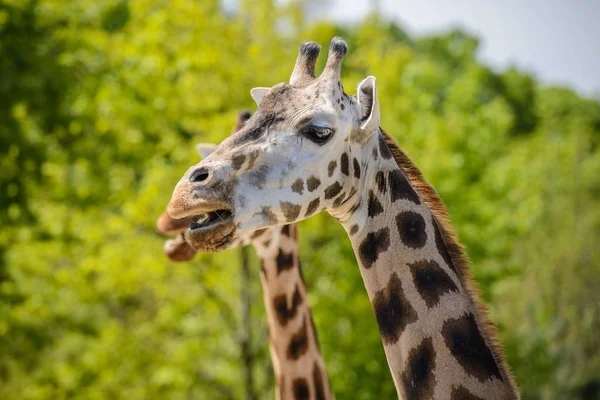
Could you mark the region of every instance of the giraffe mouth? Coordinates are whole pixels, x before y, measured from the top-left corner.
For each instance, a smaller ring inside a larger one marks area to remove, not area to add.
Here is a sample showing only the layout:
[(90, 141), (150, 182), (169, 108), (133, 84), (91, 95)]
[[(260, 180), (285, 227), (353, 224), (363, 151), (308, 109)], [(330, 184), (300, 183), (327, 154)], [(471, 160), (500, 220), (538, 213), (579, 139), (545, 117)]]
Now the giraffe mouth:
[(188, 231), (190, 233), (196, 233), (208, 230), (212, 228), (217, 225), (231, 223), (233, 216), (232, 212), (229, 210), (223, 209), (197, 214), (190, 217), (191, 223), (189, 224)]
[(209, 212), (205, 212), (193, 215), (190, 218), (191, 222), (184, 234), (185, 242), (194, 250), (198, 252), (216, 252), (221, 251), (229, 247), (235, 239), (236, 227), (233, 221), (233, 214), (230, 210), (218, 209)]

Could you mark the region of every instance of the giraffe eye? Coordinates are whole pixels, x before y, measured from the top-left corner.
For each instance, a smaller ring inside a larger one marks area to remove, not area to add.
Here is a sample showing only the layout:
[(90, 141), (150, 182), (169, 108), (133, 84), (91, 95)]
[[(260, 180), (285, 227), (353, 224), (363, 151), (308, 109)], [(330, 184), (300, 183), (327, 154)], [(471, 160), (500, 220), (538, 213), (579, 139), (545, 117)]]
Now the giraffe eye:
[(333, 130), (329, 128), (311, 125), (301, 130), (301, 134), (306, 137), (310, 140), (317, 144), (321, 145), (326, 143), (330, 139), (333, 134)]

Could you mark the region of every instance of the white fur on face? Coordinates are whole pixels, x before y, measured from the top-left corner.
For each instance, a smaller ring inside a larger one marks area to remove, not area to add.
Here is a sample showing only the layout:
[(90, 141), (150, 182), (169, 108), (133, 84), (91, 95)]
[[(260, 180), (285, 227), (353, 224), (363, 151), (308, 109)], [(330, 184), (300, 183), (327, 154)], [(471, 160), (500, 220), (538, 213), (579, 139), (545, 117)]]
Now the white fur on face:
[[(268, 132), (261, 141), (244, 147), (244, 154), (259, 153), (251, 171), (242, 169), (237, 173), (236, 195), (234, 205), (238, 234), (268, 226), (296, 222), (320, 211), (333, 203), (334, 198), (327, 198), (324, 189), (337, 182), (344, 188), (348, 177), (341, 173), (341, 163), (338, 154), (349, 147), (348, 138), (352, 131), (352, 122), (356, 121), (356, 105), (347, 107), (347, 113), (340, 114), (328, 99), (324, 98), (321, 104), (316, 110), (300, 109), (293, 113), (292, 121), (284, 125), (293, 126), (299, 121), (312, 117), (310, 124), (314, 126), (332, 128), (335, 132), (330, 141), (323, 145), (315, 144), (293, 128), (274, 129)], [(330, 173), (330, 162), (337, 163), (336, 168)]]

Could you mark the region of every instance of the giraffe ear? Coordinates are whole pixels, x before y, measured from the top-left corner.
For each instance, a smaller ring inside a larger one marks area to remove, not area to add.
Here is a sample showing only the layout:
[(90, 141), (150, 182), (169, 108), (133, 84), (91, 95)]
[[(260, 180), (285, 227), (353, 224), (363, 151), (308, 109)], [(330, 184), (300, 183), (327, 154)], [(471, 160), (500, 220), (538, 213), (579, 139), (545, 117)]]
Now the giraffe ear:
[(365, 138), (378, 130), (380, 123), (380, 114), (377, 93), (376, 78), (372, 76), (369, 76), (360, 83), (357, 90), (358, 103), (360, 107), (360, 121), (361, 125), (360, 128), (363, 133)]
[(201, 157), (203, 159), (207, 157), (209, 155), (216, 149), (217, 145), (210, 143), (200, 143), (195, 146), (197, 152)]
[(267, 93), (270, 89), (271, 88), (263, 87), (258, 87), (257, 88), (253, 88), (250, 92), (251, 96), (256, 103), (256, 104), (260, 106), (260, 104), (263, 98)]

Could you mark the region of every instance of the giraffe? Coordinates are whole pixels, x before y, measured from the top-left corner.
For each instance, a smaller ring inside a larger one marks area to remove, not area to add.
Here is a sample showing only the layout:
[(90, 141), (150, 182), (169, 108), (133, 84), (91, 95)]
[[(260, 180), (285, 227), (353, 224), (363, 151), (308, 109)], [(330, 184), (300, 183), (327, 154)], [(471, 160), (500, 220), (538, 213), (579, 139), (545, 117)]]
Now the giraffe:
[[(376, 319), (387, 360), (399, 399), (519, 399), (518, 390), (505, 361), (495, 331), (471, 277), (468, 260), (449, 223), (443, 203), (409, 158), (380, 127), (380, 111), (375, 77), (369, 76), (359, 83), (356, 97), (346, 94), (340, 81), (342, 61), (347, 51), (347, 44), (337, 37), (331, 41), (325, 68), (319, 77), (315, 79), (314, 66), (321, 47), (312, 41), (302, 44), (289, 82), (251, 90), (251, 95), (260, 107), (242, 129), (221, 143), (209, 157), (189, 169), (177, 184), (166, 211), (174, 218), (189, 217), (196, 221), (185, 232), (186, 240), (196, 249), (222, 250), (240, 234), (269, 226), (293, 223), (325, 210), (340, 222), (349, 236)], [(210, 246), (202, 239), (212, 236)], [(223, 216), (223, 220), (215, 218), (215, 212)]]
[[(325, 400), (334, 398), (329, 384), (324, 361), (319, 347), (317, 333), (307, 301), (307, 290), (300, 266), (296, 224), (260, 229), (248, 235), (237, 238), (232, 244), (231, 248), (252, 244), (260, 258), (261, 266), (260, 276), (269, 330), (269, 348), (277, 384), (276, 399), (304, 399)], [(186, 229), (188, 225), (175, 228), (176, 224), (171, 224), (173, 228), (163, 233), (177, 233), (176, 238), (165, 241), (164, 252), (171, 260), (179, 262), (191, 260), (197, 252), (186, 243), (180, 229)], [(164, 224), (169, 217), (164, 215), (160, 217)], [(295, 335), (298, 330), (302, 330), (302, 335)], [(288, 348), (291, 342), (295, 343), (294, 347)]]
[[(269, 331), (269, 348), (277, 384), (276, 391), (276, 399), (295, 399), (328, 400), (333, 398), (322, 354), (319, 347), (316, 328), (313, 322), (311, 310), (307, 300), (307, 290), (300, 266), (297, 230), (296, 224), (265, 228), (239, 236), (232, 243), (230, 247), (253, 245), (260, 259), (261, 265), (260, 277)], [(182, 233), (192, 222), (188, 219), (174, 220), (164, 212), (156, 223), (160, 231), (167, 234), (177, 234), (175, 238), (165, 241), (164, 252), (171, 260), (179, 262), (191, 260), (197, 252), (187, 244)], [(209, 144), (200, 144), (195, 147), (204, 159), (216, 146)], [(240, 113), (234, 132), (240, 129), (249, 117), (250, 113)], [(293, 348), (287, 348), (290, 342), (296, 343)], [(301, 336), (295, 335), (298, 330), (303, 331)]]

